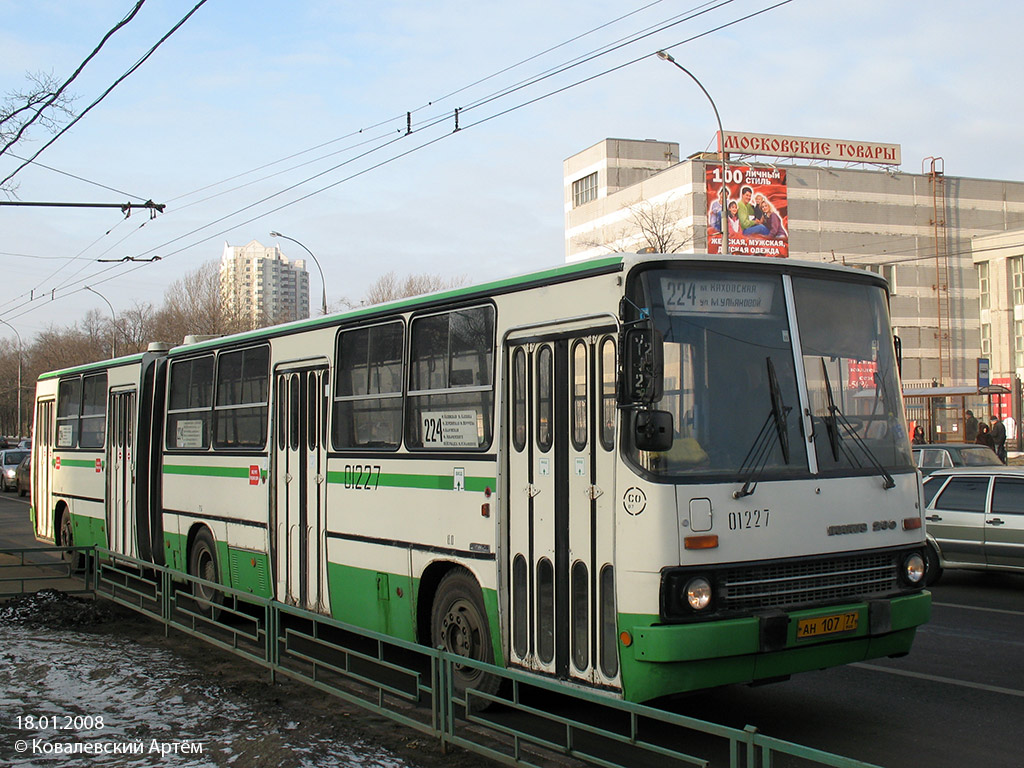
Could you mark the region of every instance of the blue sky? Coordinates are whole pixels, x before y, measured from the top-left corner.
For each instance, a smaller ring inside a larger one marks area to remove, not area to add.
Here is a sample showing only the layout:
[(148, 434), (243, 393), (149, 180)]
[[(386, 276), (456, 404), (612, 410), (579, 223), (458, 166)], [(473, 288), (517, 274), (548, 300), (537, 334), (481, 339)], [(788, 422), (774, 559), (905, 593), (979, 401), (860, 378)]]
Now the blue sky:
[[(98, 289), (121, 311), (140, 301), (158, 305), (168, 284), (222, 253), (223, 243), (272, 242), (271, 229), (296, 238), (316, 253), (325, 271), (328, 300), (358, 299), (380, 274), (427, 272), (482, 280), (555, 265), (564, 260), (562, 160), (606, 137), (678, 140), (683, 155), (709, 148), (716, 127), (709, 103), (683, 73), (650, 55), (663, 46), (697, 75), (715, 100), (726, 129), (902, 144), (903, 170), (919, 173), (923, 157), (942, 156), (946, 175), (1024, 180), (1024, 160), (1015, 150), (1024, 96), (1014, 84), (1018, 67), (1017, 3), (907, 2), (794, 0), (764, 14), (679, 45), (682, 41), (772, 5), (771, 0), (619, 2), (609, 0), (392, 2), (209, 0), (148, 61), (38, 159), (41, 163), (118, 191), (112, 191), (34, 166), (19, 172), (17, 196), (24, 201), (125, 202), (128, 195), (167, 204), (167, 212), (150, 222), (139, 212), (126, 221), (117, 210), (0, 208), (0, 317), (16, 327), (26, 341), (52, 323), (73, 324), (91, 309), (109, 310), (84, 284)], [(0, 0), (0, 91), (23, 89), (26, 72), (46, 71), (66, 78), (134, 4), (133, 0)], [(134, 21), (115, 35), (72, 88), (82, 109), (134, 63), (196, 3), (148, 0)], [(452, 112), (641, 30), (703, 10), (707, 13), (542, 82), (462, 113), (456, 135)], [(639, 62), (498, 117), (505, 110), (643, 56)], [(147, 266), (97, 264), (96, 259), (158, 256), (162, 260)], [(633, 15), (504, 72), (506, 68), (637, 10)], [(16, 152), (25, 157), (47, 139), (38, 132)], [(412, 110), (418, 130), (403, 138), (406, 111)], [(252, 173), (254, 169), (324, 144), (318, 149)], [(311, 295), (320, 294), (319, 277), (311, 264)], [(286, 255), (301, 259), (302, 250), (282, 240)], [(16, 167), (14, 159), (0, 156), (3, 176)], [(393, 143), (359, 160), (357, 154), (393, 139)], [(28, 303), (29, 291), (57, 298)], [(370, 166), (416, 150), (374, 170)]]

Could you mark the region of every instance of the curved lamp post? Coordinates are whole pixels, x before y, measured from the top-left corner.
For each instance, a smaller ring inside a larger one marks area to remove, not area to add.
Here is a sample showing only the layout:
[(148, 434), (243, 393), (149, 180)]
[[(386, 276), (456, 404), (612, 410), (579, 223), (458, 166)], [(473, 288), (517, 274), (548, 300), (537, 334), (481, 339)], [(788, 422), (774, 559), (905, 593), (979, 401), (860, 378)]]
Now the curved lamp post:
[(22, 428), (22, 367), (23, 343), (20, 334), (14, 326), (4, 320), (0, 319), (0, 323), (2, 323), (14, 331), (18, 339), (19, 348), (18, 353), (18, 371), (17, 394), (18, 401), (17, 406), (17, 430), (19, 439), (23, 433)]
[(322, 288), (322, 314), (326, 315), (328, 311), (326, 295), (326, 285), (323, 272), (320, 264), (317, 258), (309, 248), (299, 241), (275, 231), (271, 231), (270, 236), (288, 240), (294, 242), (305, 250), (313, 260), (316, 265), (321, 276)]
[(659, 50), (656, 55), (661, 59), (671, 63), (686, 74), (697, 84), (708, 99), (714, 111), (719, 131), (719, 148), (721, 155), (723, 202), (722, 203), (722, 254), (728, 254), (728, 212), (727, 208), (728, 204), (727, 170), (726, 155), (724, 145), (725, 139), (724, 132), (717, 107), (714, 101), (706, 89), (693, 73), (678, 63), (667, 51)]
[(112, 351), (111, 358), (116, 358), (116, 314), (112, 305), (107, 298), (97, 291), (89, 286), (85, 285), (84, 289), (93, 293), (100, 297), (108, 306), (111, 312), (112, 318)]

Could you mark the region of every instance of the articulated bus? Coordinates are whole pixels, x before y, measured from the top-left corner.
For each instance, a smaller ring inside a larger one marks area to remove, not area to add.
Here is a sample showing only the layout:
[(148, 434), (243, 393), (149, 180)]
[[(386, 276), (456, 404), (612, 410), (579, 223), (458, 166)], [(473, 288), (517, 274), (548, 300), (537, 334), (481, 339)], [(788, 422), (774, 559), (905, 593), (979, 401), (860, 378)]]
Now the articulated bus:
[[(485, 284), (183, 345), (44, 374), (37, 383), (32, 514), (36, 538), (66, 546), (92, 544), (384, 633), (636, 701), (725, 684), (774, 680), (797, 672), (909, 652), (916, 628), (928, 619), (920, 484), (906, 431), (885, 281), (865, 271), (800, 261), (697, 255), (618, 255)], [(487, 690), (495, 680), (463, 664), (456, 685)]]

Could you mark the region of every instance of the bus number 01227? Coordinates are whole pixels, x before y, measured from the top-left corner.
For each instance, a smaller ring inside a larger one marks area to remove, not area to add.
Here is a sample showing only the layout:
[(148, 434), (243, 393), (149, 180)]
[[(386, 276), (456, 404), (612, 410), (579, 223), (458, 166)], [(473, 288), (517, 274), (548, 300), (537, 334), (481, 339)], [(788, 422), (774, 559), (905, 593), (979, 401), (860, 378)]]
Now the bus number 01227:
[(344, 486), (347, 489), (364, 490), (375, 490), (379, 487), (379, 483), (381, 471), (380, 465), (345, 465), (343, 474), (344, 476)]
[(762, 528), (768, 527), (770, 510), (766, 509), (756, 509), (739, 512), (729, 512), (729, 530), (740, 530)]

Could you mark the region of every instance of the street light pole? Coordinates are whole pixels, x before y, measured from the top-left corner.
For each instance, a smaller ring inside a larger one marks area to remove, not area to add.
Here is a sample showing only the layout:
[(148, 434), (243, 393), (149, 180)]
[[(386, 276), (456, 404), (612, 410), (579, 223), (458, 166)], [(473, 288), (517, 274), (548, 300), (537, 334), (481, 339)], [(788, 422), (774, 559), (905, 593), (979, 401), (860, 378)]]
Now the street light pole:
[(15, 327), (4, 320), (0, 319), (0, 323), (6, 325), (14, 331), (18, 339), (19, 348), (18, 355), (17, 408), (17, 430), (19, 439), (24, 434), (22, 431), (22, 367), (23, 343), (20, 334)]
[(686, 74), (697, 84), (708, 99), (714, 111), (719, 131), (719, 147), (721, 158), (722, 180), (722, 191), (723, 195), (721, 216), (722, 254), (728, 254), (728, 200), (727, 167), (725, 148), (725, 139), (724, 132), (717, 107), (710, 94), (694, 74), (678, 63), (667, 51), (659, 50), (656, 55), (661, 59), (671, 63)]
[(325, 315), (328, 313), (328, 309), (326, 295), (326, 285), (323, 272), (320, 264), (317, 258), (309, 248), (299, 241), (275, 231), (271, 231), (270, 234), (273, 237), (289, 240), (297, 244), (307, 252), (313, 260), (316, 265), (321, 276), (322, 288), (322, 314)]
[(86, 285), (83, 288), (99, 296), (108, 306), (111, 312), (112, 318), (112, 351), (111, 358), (116, 358), (116, 314), (112, 305), (107, 298), (91, 287)]

